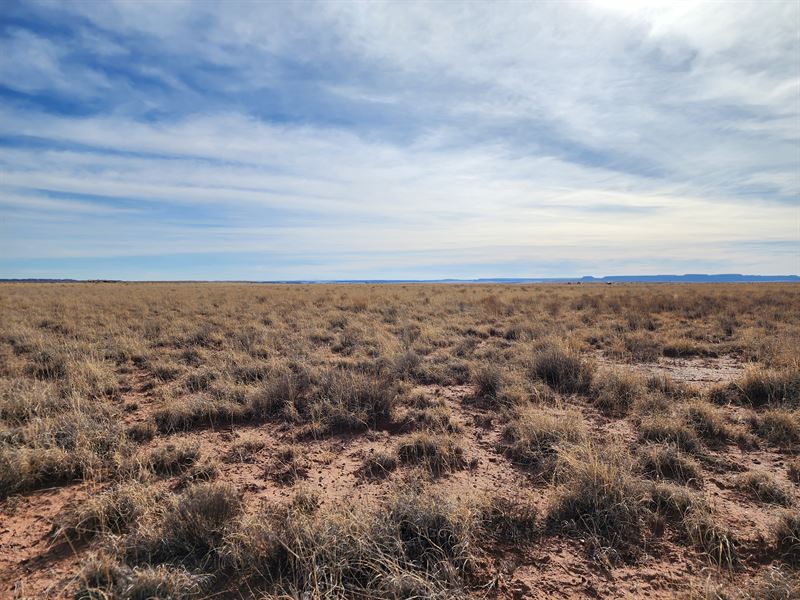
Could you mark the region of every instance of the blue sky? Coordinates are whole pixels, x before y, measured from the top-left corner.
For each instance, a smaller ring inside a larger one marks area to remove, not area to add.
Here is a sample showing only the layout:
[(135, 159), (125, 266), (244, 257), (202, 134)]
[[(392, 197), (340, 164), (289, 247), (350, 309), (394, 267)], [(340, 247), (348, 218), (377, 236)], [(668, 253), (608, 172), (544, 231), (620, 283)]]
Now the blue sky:
[(20, 2), (5, 0), (0, 18), (0, 276), (149, 279), (276, 279), (514, 277), (703, 272), (800, 274), (800, 4), (795, 2), (725, 3), (629, 3), (611, 0), (577, 3), (383, 3)]

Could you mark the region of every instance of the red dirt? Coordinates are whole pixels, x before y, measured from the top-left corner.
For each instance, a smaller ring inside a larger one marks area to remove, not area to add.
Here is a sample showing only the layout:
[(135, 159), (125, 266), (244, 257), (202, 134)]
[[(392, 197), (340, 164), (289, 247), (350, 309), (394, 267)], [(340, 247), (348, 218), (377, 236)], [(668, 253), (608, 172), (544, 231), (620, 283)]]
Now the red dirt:
[[(668, 531), (654, 549), (655, 556), (644, 556), (640, 563), (606, 571), (588, 558), (582, 541), (551, 535), (523, 548), (497, 546), (496, 555), (485, 564), (497, 584), (488, 594), (497, 598), (654, 598), (674, 598), (676, 591), (690, 581), (699, 582), (715, 572), (694, 550), (673, 541)], [(381, 480), (364, 480), (358, 472), (367, 454), (397, 444), (398, 436), (383, 432), (328, 437), (320, 440), (293, 440), (292, 431), (272, 423), (255, 426), (237, 426), (235, 430), (202, 430), (168, 436), (169, 443), (187, 439), (200, 447), (203, 456), (219, 459), (219, 480), (230, 482), (243, 492), (248, 511), (254, 511), (263, 503), (291, 496), (292, 487), (275, 482), (269, 474), (278, 450), (289, 443), (297, 444), (306, 474), (302, 484), (319, 491), (323, 504), (347, 497), (370, 502), (381, 496), (389, 483), (402, 476), (398, 471)], [(34, 598), (62, 596), (86, 549), (52, 545), (52, 520), (61, 511), (96, 490), (99, 486), (76, 484), (10, 498), (0, 505), (0, 598)], [(489, 429), (481, 425), (494, 415), (472, 400), (474, 392), (470, 386), (422, 386), (417, 389), (430, 397), (442, 399), (464, 431), (463, 439), (470, 468), (438, 478), (433, 485), (458, 494), (487, 494), (513, 500), (523, 484), (535, 494), (535, 503), (543, 515), (549, 502), (549, 485), (533, 481), (525, 471), (510, 463), (499, 450), (500, 432), (496, 419)], [(708, 472), (704, 492), (724, 520), (754, 551), (767, 530), (774, 509), (749, 501), (731, 487), (731, 475)], [(702, 386), (736, 377), (742, 368), (730, 359), (664, 359), (655, 364), (627, 366), (645, 373), (666, 372), (675, 379)], [(769, 450), (741, 452), (730, 447), (712, 454), (746, 469), (762, 469), (784, 477), (783, 454)], [(124, 417), (127, 424), (144, 421), (158, 402), (148, 387), (145, 373), (133, 372), (123, 402), (138, 405)], [(580, 406), (594, 437), (607, 440), (618, 437), (632, 443), (636, 439), (628, 421), (608, 419), (585, 405)], [(244, 435), (264, 441), (264, 446), (249, 463), (232, 463), (221, 460), (236, 440)], [(142, 447), (161, 445), (168, 440), (158, 437)]]

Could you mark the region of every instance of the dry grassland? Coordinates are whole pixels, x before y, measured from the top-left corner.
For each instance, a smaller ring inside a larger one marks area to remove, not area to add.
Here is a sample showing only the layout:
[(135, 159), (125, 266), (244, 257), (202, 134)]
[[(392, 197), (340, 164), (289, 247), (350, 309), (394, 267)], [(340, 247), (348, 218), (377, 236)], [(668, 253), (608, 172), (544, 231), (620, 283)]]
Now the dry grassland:
[(284, 285), (204, 284), (5, 284), (0, 287), (0, 597), (145, 598), (633, 598), (742, 599), (800, 597), (800, 458), (800, 287), (791, 285)]

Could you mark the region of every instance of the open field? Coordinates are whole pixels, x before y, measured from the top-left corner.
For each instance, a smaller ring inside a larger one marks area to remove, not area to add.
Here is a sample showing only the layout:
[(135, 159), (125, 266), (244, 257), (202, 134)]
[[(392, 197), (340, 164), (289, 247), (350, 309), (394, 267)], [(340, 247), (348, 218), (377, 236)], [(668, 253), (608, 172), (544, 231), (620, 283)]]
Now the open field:
[(380, 285), (108, 284), (6, 284), (0, 286), (0, 598), (632, 598), (754, 599), (799, 597), (800, 591), (800, 287), (793, 285)]

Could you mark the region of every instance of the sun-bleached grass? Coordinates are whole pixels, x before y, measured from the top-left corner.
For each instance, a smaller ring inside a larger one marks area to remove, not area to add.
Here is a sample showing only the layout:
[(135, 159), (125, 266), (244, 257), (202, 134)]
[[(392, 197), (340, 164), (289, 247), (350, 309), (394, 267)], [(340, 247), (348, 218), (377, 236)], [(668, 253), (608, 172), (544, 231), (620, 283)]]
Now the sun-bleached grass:
[(638, 459), (639, 465), (645, 475), (654, 479), (670, 479), (682, 484), (697, 486), (702, 484), (702, 470), (698, 462), (689, 454), (684, 452), (674, 444), (668, 443), (654, 443), (645, 445), (638, 451)]
[[(504, 566), (496, 573), (485, 568), (497, 547), (520, 546), (524, 557), (540, 537), (565, 534), (585, 542), (590, 555), (609, 567), (647, 555), (657, 563), (662, 540), (693, 547), (717, 566), (755, 568), (750, 539), (740, 540), (725, 528), (714, 504), (702, 501), (713, 479), (733, 483), (729, 473), (747, 452), (765, 452), (785, 458), (786, 477), (796, 483), (796, 428), (800, 303), (793, 286), (485, 286), (481, 285), (295, 286), (168, 284), (0, 285), (0, 497), (78, 481), (96, 492), (60, 516), (61, 535), (86, 546), (75, 546), (87, 568), (79, 592), (98, 597), (199, 597), (251, 589), (257, 597), (410, 597), (455, 598), (506, 585)], [(751, 371), (737, 381), (710, 389), (640, 372), (712, 356), (751, 362)], [(365, 504), (331, 498), (316, 477), (341, 450)], [(501, 471), (519, 475), (519, 492), (466, 501), (464, 490)], [(791, 561), (791, 536), (775, 534), (758, 560)], [(224, 516), (214, 518), (218, 486), (234, 488)], [(257, 506), (270, 489), (288, 500), (281, 505)], [(732, 494), (749, 511), (757, 497), (745, 491)], [(375, 450), (349, 453), (351, 443)], [(427, 483), (407, 483), (411, 471)], [(139, 492), (158, 501), (137, 501)]]
[(749, 471), (738, 475), (734, 480), (734, 486), (738, 489), (748, 494), (752, 497), (762, 502), (778, 504), (786, 506), (793, 504), (795, 500), (792, 491), (780, 483), (773, 477), (766, 473), (754, 471)]
[(440, 475), (462, 469), (466, 466), (467, 460), (463, 446), (458, 436), (454, 434), (434, 434), (424, 431), (411, 434), (399, 442), (396, 449), (397, 455), (402, 464), (421, 466), (433, 475)]
[(526, 405), (513, 412), (503, 431), (503, 451), (514, 461), (530, 469), (542, 478), (549, 478), (555, 470), (558, 450), (567, 446), (585, 441), (587, 437), (587, 428), (580, 414), (576, 411), (544, 409)]

